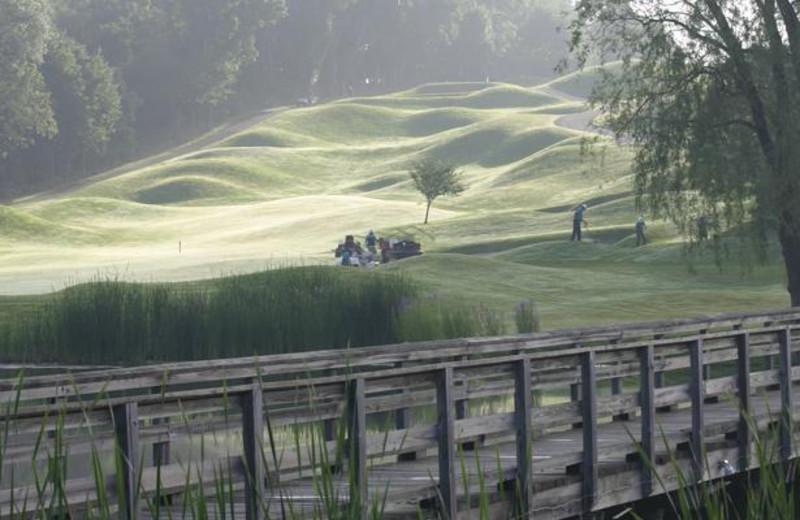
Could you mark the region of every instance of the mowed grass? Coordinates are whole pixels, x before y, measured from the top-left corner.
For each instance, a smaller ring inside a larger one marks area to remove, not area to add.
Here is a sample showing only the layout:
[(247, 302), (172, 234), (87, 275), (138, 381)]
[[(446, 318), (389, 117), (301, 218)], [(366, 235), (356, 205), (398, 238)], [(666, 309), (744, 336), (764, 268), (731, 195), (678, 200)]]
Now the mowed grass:
[[(494, 309), (511, 322), (510, 310), (521, 300), (535, 299), (545, 328), (562, 327), (787, 306), (779, 252), (770, 251), (766, 268), (743, 273), (735, 247), (721, 272), (710, 249), (686, 259), (681, 237), (666, 222), (650, 222), (651, 245), (634, 250), (632, 241), (635, 213), (630, 166), (633, 151), (608, 141), (596, 145), (593, 154), (582, 154), (588, 133), (559, 125), (562, 116), (587, 110), (583, 99), (598, 76), (595, 70), (568, 76), (539, 87), (476, 83), (433, 84), (387, 96), (350, 99), (316, 107), (289, 110), (208, 148), (146, 168), (85, 183), (66, 193), (37, 195), (0, 209), (0, 295), (0, 307), (21, 305), (14, 295), (40, 294), (101, 274), (137, 281), (184, 281), (259, 271), (276, 264), (307, 265), (332, 263), (332, 251), (346, 233), (362, 236), (371, 228), (386, 236), (410, 236), (422, 241), (426, 255), (384, 268), (406, 272), (429, 293)], [(461, 168), (469, 188), (461, 197), (436, 201), (429, 226), (421, 226), (424, 202), (411, 185), (406, 171), (414, 161), (430, 157), (451, 161)], [(573, 206), (589, 202), (587, 243), (568, 244)]]

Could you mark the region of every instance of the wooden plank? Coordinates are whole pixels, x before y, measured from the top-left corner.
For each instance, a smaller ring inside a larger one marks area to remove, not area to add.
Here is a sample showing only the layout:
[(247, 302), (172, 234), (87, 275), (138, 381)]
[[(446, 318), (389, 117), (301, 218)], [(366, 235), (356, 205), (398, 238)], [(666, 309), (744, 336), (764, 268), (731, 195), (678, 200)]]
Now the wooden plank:
[(348, 439), (348, 460), (350, 491), (350, 502), (357, 502), (358, 517), (365, 520), (368, 514), (367, 471), (367, 441), (365, 399), (365, 379), (359, 378), (349, 381), (347, 391), (347, 405), (349, 430)]
[(582, 454), (582, 463), (583, 485), (582, 490), (584, 511), (591, 511), (596, 499), (598, 474), (597, 463), (598, 458), (597, 445), (596, 389), (595, 366), (595, 353), (590, 351), (581, 356), (581, 377), (582, 399), (581, 404), (583, 437)]
[(655, 421), (655, 394), (654, 347), (650, 345), (640, 350), (640, 394), (641, 416), (641, 434), (642, 466), (641, 470), (642, 496), (647, 497), (653, 493), (653, 474), (652, 469), (655, 463), (656, 428)]
[(121, 469), (124, 474), (116, 476), (122, 479), (123, 496), (118, 497), (121, 513), (125, 520), (136, 520), (138, 513), (138, 492), (137, 485), (140, 465), (138, 405), (134, 402), (117, 405), (112, 410), (113, 419), (118, 449), (118, 455), (121, 459)]
[(780, 352), (779, 356), (780, 360), (781, 423), (780, 434), (780, 450), (782, 459), (787, 461), (791, 459), (793, 450), (793, 425), (792, 412), (793, 408), (792, 367), (792, 358), (791, 354), (792, 346), (791, 329), (787, 328), (779, 333)]
[(516, 434), (517, 487), (515, 491), (518, 495), (516, 503), (517, 507), (516, 518), (531, 518), (532, 496), (531, 463), (532, 459), (532, 412), (531, 365), (529, 359), (522, 359), (515, 364), (515, 381), (514, 418)]
[(263, 505), (266, 497), (263, 436), (264, 430), (263, 403), (263, 396), (260, 379), (256, 379), (252, 384), (250, 391), (239, 396), (242, 413), (242, 429), (243, 461), (245, 476), (245, 496), (246, 518), (250, 520), (261, 520), (265, 517)]
[[(166, 378), (170, 387), (179, 384), (189, 385), (201, 383), (208, 384), (227, 378), (231, 380), (246, 377), (253, 377), (254, 367), (232, 369), (229, 360), (220, 360), (221, 367), (203, 376), (198, 372), (185, 372), (179, 369), (183, 364), (163, 365), (165, 373), (170, 372)], [(98, 392), (103, 389), (119, 391), (127, 389), (157, 386), (161, 384), (163, 377), (152, 377), (134, 381), (125, 378), (131, 369), (127, 369), (120, 374), (121, 379), (115, 374), (111, 379), (106, 371), (106, 381), (99, 381), (93, 385), (65, 385), (42, 389), (48, 395), (68, 396), (75, 394), (75, 389), (84, 394), (89, 391)], [(343, 365), (342, 355), (332, 357), (329, 353), (313, 353), (312, 360), (296, 357), (289, 364), (282, 366), (278, 361), (285, 356), (276, 356), (277, 360), (269, 359), (270, 367), (269, 374), (274, 375), (294, 373), (299, 377), (306, 377), (313, 372), (336, 366)], [(536, 339), (535, 344), (525, 343), (514, 343), (508, 340), (504, 343), (495, 338), (485, 344), (481, 343), (481, 349), (496, 344), (501, 346), (501, 351), (506, 354), (521, 350), (531, 352), (541, 348), (545, 351), (559, 345), (563, 346), (569, 344), (566, 340), (573, 335), (563, 339), (553, 339), (552, 332), (549, 340)], [(396, 355), (387, 352), (382, 348), (375, 348), (382, 353), (360, 360), (361, 366), (386, 367), (385, 363), (379, 366), (379, 362), (387, 360)], [(445, 357), (430, 357), (430, 353), (418, 353), (419, 360), (426, 359), (434, 362), (449, 359)], [(576, 334), (576, 331), (558, 331), (562, 334)], [(25, 390), (26, 398), (34, 398), (34, 394), (30, 394)], [(467, 342), (467, 346), (458, 348), (470, 348), (474, 346), (471, 342)], [(36, 398), (45, 398), (45, 394), (36, 394)], [(720, 326), (726, 322), (715, 322), (712, 324)], [(512, 350), (506, 349), (512, 345), (519, 347)], [(407, 346), (402, 349), (405, 354), (409, 352)], [(498, 354), (488, 350), (484, 353)], [(169, 370), (178, 370), (175, 374)], [(350, 356), (350, 351), (345, 356)]]
[(704, 448), (704, 392), (703, 369), (703, 342), (700, 338), (689, 343), (690, 366), (690, 388), (692, 412), (692, 419), (691, 442), (690, 442), (693, 472), (693, 478), (696, 483), (704, 477), (704, 465), (705, 457), (703, 452)]
[(739, 445), (738, 467), (740, 472), (750, 468), (750, 463), (752, 444), (752, 434), (749, 422), (751, 417), (750, 352), (750, 335), (746, 332), (737, 337), (737, 390), (740, 415), (737, 438)]
[(442, 515), (445, 519), (452, 520), (457, 519), (457, 485), (455, 471), (455, 421), (453, 391), (453, 367), (446, 367), (436, 373), (435, 380), (437, 399), (437, 429), (440, 507)]

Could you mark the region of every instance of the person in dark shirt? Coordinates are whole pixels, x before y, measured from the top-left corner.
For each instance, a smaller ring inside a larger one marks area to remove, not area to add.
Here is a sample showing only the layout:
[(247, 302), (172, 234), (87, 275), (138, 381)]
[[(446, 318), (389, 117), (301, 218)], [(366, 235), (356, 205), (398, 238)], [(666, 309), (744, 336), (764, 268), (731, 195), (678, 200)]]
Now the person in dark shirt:
[(636, 240), (636, 247), (647, 244), (645, 233), (646, 225), (645, 219), (643, 215), (640, 215), (637, 220), (635, 224)]
[(584, 219), (584, 214), (588, 207), (586, 204), (580, 204), (574, 211), (573, 226), (573, 230), (572, 234), (571, 241), (582, 241), (582, 225), (586, 222)]
[(707, 218), (704, 214), (700, 214), (697, 219), (698, 241), (702, 242), (703, 241), (708, 240), (709, 236), (708, 235), (708, 222)]

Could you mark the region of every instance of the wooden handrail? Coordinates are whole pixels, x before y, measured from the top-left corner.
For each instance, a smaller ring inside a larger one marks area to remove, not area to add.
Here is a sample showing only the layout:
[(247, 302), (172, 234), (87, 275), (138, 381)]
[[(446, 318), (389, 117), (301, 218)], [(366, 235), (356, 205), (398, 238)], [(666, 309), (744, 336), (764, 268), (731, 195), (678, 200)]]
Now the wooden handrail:
[[(257, 368), (263, 375), (284, 374), (288, 371), (321, 370), (334, 366), (355, 368), (358, 362), (381, 364), (390, 363), (386, 356), (399, 361), (424, 361), (437, 358), (490, 354), (499, 350), (519, 349), (532, 350), (560, 347), (580, 341), (586, 343), (593, 341), (619, 341), (657, 335), (662, 336), (688, 331), (740, 326), (762, 322), (800, 321), (800, 309), (749, 314), (729, 313), (697, 318), (626, 324), (589, 328), (558, 330), (525, 335), (418, 342), (343, 350), (325, 350), (310, 352), (200, 361), (170, 363), (67, 374), (25, 377), (25, 388), (45, 386), (67, 386), (77, 383), (123, 378), (129, 379), (148, 378), (156, 379), (194, 373), (199, 377), (204, 374), (222, 379), (227, 371)], [(0, 379), (0, 392), (16, 389), (17, 378)], [(316, 368), (309, 358), (321, 366)]]

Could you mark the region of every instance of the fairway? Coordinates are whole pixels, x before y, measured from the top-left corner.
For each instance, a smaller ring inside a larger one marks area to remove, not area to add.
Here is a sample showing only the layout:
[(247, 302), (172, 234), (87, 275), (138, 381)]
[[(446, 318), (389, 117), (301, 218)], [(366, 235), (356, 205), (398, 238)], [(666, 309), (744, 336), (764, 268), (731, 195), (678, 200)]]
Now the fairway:
[[(104, 175), (59, 194), (40, 194), (0, 208), (0, 295), (35, 295), (101, 274), (129, 280), (191, 280), (259, 270), (275, 265), (333, 263), (331, 251), (347, 232), (362, 236), (372, 227), (385, 236), (410, 236), (422, 241), (426, 256), (384, 267), (407, 272), (440, 296), (510, 312), (520, 299), (536, 300), (547, 328), (783, 307), (788, 305), (779, 251), (770, 251), (768, 267), (749, 273), (742, 269), (734, 247), (726, 269), (719, 271), (710, 248), (692, 259), (692, 275), (681, 238), (667, 222), (649, 222), (650, 246), (633, 249), (634, 204), (630, 168), (632, 151), (610, 141), (602, 142), (588, 155), (582, 153), (584, 140), (595, 136), (569, 124), (588, 109), (579, 96), (586, 95), (592, 74), (584, 72), (533, 89), (509, 84), (461, 83), (427, 85), (393, 95), (349, 99), (314, 107), (287, 110), (220, 142), (178, 157), (117, 175)], [(414, 191), (407, 172), (412, 162), (426, 158), (446, 159), (462, 168), (469, 189), (458, 198), (436, 200), (428, 226), (421, 225), (425, 210), (422, 197)], [(568, 243), (573, 207), (582, 202), (589, 203), (587, 242)]]

